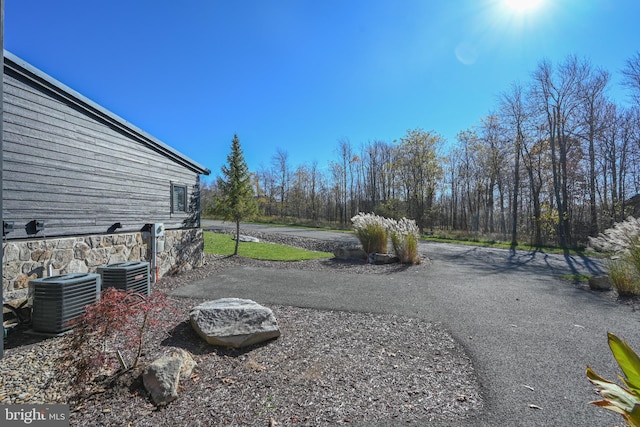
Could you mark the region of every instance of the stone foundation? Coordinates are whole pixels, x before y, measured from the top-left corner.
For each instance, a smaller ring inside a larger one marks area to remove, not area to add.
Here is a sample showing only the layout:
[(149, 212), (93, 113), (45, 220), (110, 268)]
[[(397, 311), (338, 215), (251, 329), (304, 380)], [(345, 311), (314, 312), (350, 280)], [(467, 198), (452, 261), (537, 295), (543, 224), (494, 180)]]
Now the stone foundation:
[[(148, 232), (128, 233), (61, 238), (18, 240), (5, 242), (3, 258), (3, 298), (5, 302), (27, 297), (29, 280), (48, 276), (48, 270), (53, 275), (72, 273), (95, 273), (99, 266), (130, 261), (149, 261), (153, 270), (150, 236)], [(170, 274), (174, 274), (202, 266), (204, 243), (202, 229), (185, 229), (183, 230), (166, 230), (165, 235), (165, 249), (157, 255), (158, 277)]]

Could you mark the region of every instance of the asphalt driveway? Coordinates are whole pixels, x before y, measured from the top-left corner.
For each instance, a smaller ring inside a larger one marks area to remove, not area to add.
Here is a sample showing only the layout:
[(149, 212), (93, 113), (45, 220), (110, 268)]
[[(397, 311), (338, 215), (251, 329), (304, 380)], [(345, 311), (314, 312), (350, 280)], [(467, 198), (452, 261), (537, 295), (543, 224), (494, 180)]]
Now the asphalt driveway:
[[(434, 243), (421, 243), (419, 250), (429, 256), (428, 267), (417, 272), (411, 269), (387, 275), (310, 274), (304, 271), (251, 268), (240, 268), (223, 271), (213, 277), (177, 290), (176, 295), (213, 299), (228, 296), (254, 299), (264, 304), (278, 304), (312, 308), (401, 314), (441, 323), (467, 351), (478, 374), (486, 404), (485, 414), (466, 423), (471, 426), (529, 425), (534, 426), (609, 426), (622, 424), (621, 418), (587, 403), (598, 398), (584, 373), (587, 364), (604, 377), (613, 379), (617, 373), (616, 366), (607, 346), (606, 333), (610, 331), (628, 340), (635, 349), (640, 350), (640, 314), (627, 305), (619, 304), (604, 295), (580, 289), (560, 278), (562, 274), (599, 272), (600, 263), (587, 258), (547, 255), (537, 252), (519, 252)], [(345, 236), (335, 232), (334, 238), (344, 240)], [(269, 232), (284, 232), (278, 226)]]

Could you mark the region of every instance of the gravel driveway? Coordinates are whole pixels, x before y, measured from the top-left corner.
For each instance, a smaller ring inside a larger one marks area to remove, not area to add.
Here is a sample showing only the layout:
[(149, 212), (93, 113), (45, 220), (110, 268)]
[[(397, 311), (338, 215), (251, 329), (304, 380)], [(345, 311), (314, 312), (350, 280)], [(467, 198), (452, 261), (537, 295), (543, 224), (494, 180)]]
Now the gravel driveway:
[[(603, 426), (620, 424), (622, 419), (587, 403), (598, 398), (584, 374), (587, 363), (606, 378), (614, 378), (617, 371), (606, 342), (606, 333), (610, 331), (626, 339), (635, 349), (640, 349), (639, 327), (640, 315), (631, 305), (620, 304), (606, 294), (594, 293), (560, 278), (564, 274), (580, 273), (591, 274), (601, 271), (601, 265), (591, 259), (550, 255), (537, 252), (520, 252), (434, 243), (421, 243), (420, 251), (429, 257), (429, 266), (418, 274), (410, 269), (386, 275), (346, 276), (339, 273), (311, 275), (304, 271), (249, 268), (226, 270), (215, 277), (180, 289), (179, 294), (205, 298), (226, 294), (254, 299), (266, 304), (278, 304), (312, 308), (394, 314), (424, 319), (442, 324), (467, 352), (479, 377), (486, 404), (484, 413), (480, 418), (470, 420), (468, 425)], [(321, 236), (304, 231), (306, 237), (346, 240), (351, 238), (339, 233), (321, 232)], [(277, 228), (271, 232), (296, 233), (295, 229)], [(220, 224), (204, 223), (203, 227), (219, 227)]]

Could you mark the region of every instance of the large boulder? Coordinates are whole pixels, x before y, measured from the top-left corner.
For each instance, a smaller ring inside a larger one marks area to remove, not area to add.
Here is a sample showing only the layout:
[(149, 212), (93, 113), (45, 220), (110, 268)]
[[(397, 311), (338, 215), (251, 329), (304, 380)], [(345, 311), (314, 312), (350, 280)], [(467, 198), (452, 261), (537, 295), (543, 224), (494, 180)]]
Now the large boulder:
[(210, 344), (238, 348), (253, 345), (280, 336), (280, 331), (275, 317), (272, 310), (248, 299), (230, 298), (224, 298), (206, 302), (191, 309), (190, 316), (190, 322), (195, 331), (206, 341)]
[(190, 353), (182, 349), (175, 349), (168, 355), (163, 356), (156, 360), (146, 367), (143, 373), (143, 383), (146, 389), (149, 393), (154, 403), (158, 406), (167, 404), (174, 400), (178, 397), (178, 387), (180, 378), (185, 379), (190, 377), (193, 369), (196, 365)]

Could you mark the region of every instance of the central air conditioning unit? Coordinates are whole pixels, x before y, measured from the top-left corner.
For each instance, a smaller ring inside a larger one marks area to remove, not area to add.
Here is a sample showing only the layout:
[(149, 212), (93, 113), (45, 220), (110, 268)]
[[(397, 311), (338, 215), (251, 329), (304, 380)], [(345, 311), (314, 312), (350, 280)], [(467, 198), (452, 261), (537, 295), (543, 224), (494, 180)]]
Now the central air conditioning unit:
[(80, 273), (67, 274), (31, 280), (29, 284), (29, 293), (32, 300), (32, 327), (35, 332), (58, 334), (71, 329), (69, 322), (84, 314), (86, 306), (95, 302), (99, 299), (101, 279), (98, 274)]
[(145, 295), (150, 295), (150, 264), (147, 262), (124, 262), (98, 267), (97, 271), (100, 275), (102, 279), (102, 290), (108, 287), (112, 287), (127, 291), (136, 292)]

